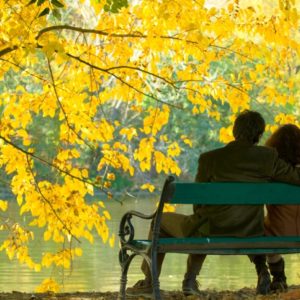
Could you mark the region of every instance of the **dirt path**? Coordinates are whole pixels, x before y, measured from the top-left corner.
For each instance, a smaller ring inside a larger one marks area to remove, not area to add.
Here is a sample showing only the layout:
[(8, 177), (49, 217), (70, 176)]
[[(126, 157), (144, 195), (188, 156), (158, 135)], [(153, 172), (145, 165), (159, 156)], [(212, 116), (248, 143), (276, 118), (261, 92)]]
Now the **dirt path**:
[[(207, 290), (203, 291), (203, 297), (184, 297), (181, 291), (166, 291), (164, 299), (169, 300), (197, 300), (195, 299), (204, 300), (300, 300), (300, 286), (291, 286), (288, 292), (280, 294), (276, 294), (265, 296), (256, 296), (253, 289), (244, 288), (240, 290), (234, 291), (224, 291), (218, 292), (211, 290)], [(45, 294), (35, 294), (16, 292), (10, 293), (0, 293), (0, 300), (118, 300), (118, 292), (107, 292), (103, 293), (99, 292), (70, 293), (52, 294), (51, 293)], [(132, 297), (127, 300), (141, 300), (144, 299), (140, 297), (132, 298)]]

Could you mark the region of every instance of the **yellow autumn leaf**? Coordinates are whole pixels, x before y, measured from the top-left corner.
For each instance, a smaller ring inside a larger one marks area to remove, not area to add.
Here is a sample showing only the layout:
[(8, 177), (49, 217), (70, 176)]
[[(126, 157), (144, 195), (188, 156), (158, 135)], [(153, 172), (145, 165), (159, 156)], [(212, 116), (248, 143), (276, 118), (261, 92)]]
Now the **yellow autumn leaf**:
[(104, 209), (103, 214), (106, 218), (106, 219), (110, 220), (111, 218), (111, 217), (110, 213), (106, 210), (105, 211)]
[(4, 200), (0, 200), (0, 208), (2, 211), (6, 211), (8, 207), (8, 202)]
[(17, 198), (18, 205), (21, 206), (23, 202), (23, 196), (22, 195), (18, 195)]
[(104, 202), (103, 201), (99, 201), (98, 203), (100, 207), (105, 208)]
[(140, 186), (142, 187), (139, 187), (143, 190), (147, 190), (152, 193), (155, 189), (155, 186), (149, 183), (146, 183)]
[(234, 139), (232, 132), (232, 126), (227, 127), (229, 128), (224, 128), (224, 127), (220, 129), (219, 137), (220, 141), (224, 143), (228, 143)]
[(60, 291), (60, 287), (58, 283), (53, 279), (49, 278), (49, 279), (42, 280), (44, 281), (34, 290), (39, 293), (52, 292), (56, 293)]
[(181, 151), (181, 150), (177, 142), (174, 142), (168, 146), (167, 155), (171, 157), (176, 157), (180, 155)]
[(48, 230), (44, 232), (44, 240), (46, 241), (50, 240), (51, 236), (52, 238), (52, 233)]
[(86, 178), (88, 178), (89, 177), (89, 173), (87, 169), (83, 169), (81, 172), (83, 177)]
[(109, 238), (109, 243), (110, 247), (114, 247), (115, 241), (115, 234), (111, 234), (113, 235)]
[(80, 248), (75, 248), (74, 251), (76, 256), (82, 256), (82, 249)]
[(169, 203), (165, 203), (164, 205), (163, 212), (175, 212), (176, 210), (176, 205), (170, 204)]
[(107, 175), (107, 179), (111, 180), (115, 180), (116, 177), (114, 173), (108, 173)]
[(40, 272), (41, 270), (41, 265), (39, 264), (35, 264), (34, 267), (35, 272)]
[(127, 138), (129, 142), (130, 141), (131, 141), (133, 137), (137, 136), (137, 132), (136, 128), (123, 128), (120, 130), (120, 134), (125, 135), (126, 135)]

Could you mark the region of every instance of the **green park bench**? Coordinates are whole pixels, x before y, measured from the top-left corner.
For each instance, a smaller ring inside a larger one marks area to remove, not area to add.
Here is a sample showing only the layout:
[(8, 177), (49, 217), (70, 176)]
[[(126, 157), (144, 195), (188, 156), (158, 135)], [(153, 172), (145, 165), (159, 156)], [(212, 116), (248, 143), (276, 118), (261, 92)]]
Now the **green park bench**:
[[(165, 203), (180, 204), (237, 205), (294, 204), (300, 204), (300, 186), (281, 183), (246, 183), (232, 182), (198, 183), (176, 182), (173, 176), (169, 176), (164, 185), (157, 210), (151, 215), (146, 215), (140, 212), (134, 211), (128, 212), (121, 218), (119, 234), (121, 242), (121, 248), (119, 254), (119, 259), (122, 269), (119, 298), (126, 299), (126, 292), (127, 275), (130, 264), (132, 260), (136, 255), (140, 255), (149, 263), (152, 275), (153, 291), (153, 297), (157, 300), (161, 299), (159, 287), (159, 281), (156, 267), (157, 253), (185, 253), (217, 255), (233, 255), (266, 254), (276, 253), (281, 254), (300, 253), (300, 237), (288, 236), (230, 237), (200, 237), (172, 238), (159, 238), (160, 222)], [(136, 239), (134, 236), (134, 227), (131, 222), (132, 216), (144, 219), (154, 219), (152, 240), (144, 239)]]

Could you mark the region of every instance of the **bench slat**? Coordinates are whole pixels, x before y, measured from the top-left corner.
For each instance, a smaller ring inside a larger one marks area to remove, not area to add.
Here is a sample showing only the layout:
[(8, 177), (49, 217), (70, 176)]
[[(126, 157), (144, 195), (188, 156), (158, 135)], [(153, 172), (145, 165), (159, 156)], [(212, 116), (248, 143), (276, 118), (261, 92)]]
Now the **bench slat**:
[(229, 205), (274, 204), (299, 204), (300, 200), (300, 190), (299, 186), (282, 183), (238, 183), (230, 182), (198, 183), (173, 182), (169, 184), (170, 195), (168, 198), (169, 202), (179, 204), (217, 204)]
[(178, 249), (170, 247), (164, 247), (158, 249), (158, 252), (163, 253), (170, 253), (193, 254), (197, 254), (220, 255), (236, 255), (267, 254), (298, 254), (300, 251), (300, 247), (298, 248), (272, 248), (274, 249), (266, 248), (246, 248), (212, 249), (203, 249), (199, 250), (199, 248), (191, 249)]
[[(220, 254), (252, 254), (263, 253), (267, 254), (272, 253), (280, 253), (284, 254), (289, 253), (300, 253), (300, 237), (272, 237), (238, 238), (231, 237), (227, 238), (219, 237), (214, 238), (163, 238), (159, 239), (158, 252), (189, 253)], [(152, 244), (151, 240), (134, 240), (130, 243), (135, 247), (141, 250), (148, 249)]]
[(187, 243), (194, 244), (216, 244), (221, 243), (219, 244), (230, 243), (247, 243), (251, 244), (256, 243), (263, 243), (272, 244), (281, 242), (286, 243), (300, 243), (300, 236), (285, 236), (281, 237), (273, 236), (261, 236), (257, 237), (199, 237), (177, 238), (159, 238), (159, 244), (183, 244)]
[(213, 242), (214, 241), (207, 242), (205, 241), (201, 243), (195, 239), (184, 239), (180, 241), (179, 239), (173, 239), (173, 241), (160, 241), (158, 250), (161, 252), (169, 252), (172, 250), (180, 251), (201, 250), (220, 250), (226, 252), (227, 250), (238, 249), (277, 249), (296, 248), (300, 249), (300, 241), (293, 241), (289, 242), (283, 241), (274, 241), (268, 242), (264, 240), (260, 241), (252, 242), (246, 239), (247, 240), (229, 240), (223, 239), (223, 243), (221, 240)]

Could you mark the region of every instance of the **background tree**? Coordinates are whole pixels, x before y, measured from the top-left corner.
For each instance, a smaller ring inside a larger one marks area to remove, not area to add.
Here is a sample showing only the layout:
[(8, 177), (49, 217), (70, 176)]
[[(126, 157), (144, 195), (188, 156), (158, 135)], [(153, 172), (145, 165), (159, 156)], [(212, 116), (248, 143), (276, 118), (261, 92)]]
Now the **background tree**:
[[(216, 6), (213, 1), (161, 1), (143, 0), (139, 1), (101, 0), (85, 2), (49, 0), (8, 0), (0, 2), (0, 76), (1, 80), (0, 159), (2, 182), (9, 189), (20, 208), (20, 213), (31, 216), (30, 225), (4, 221), (1, 227), (8, 234), (0, 249), (36, 270), (53, 265), (69, 267), (72, 257), (81, 254), (79, 239), (86, 239), (93, 243), (93, 230), (105, 241), (114, 242), (114, 235), (110, 233), (105, 221), (111, 217), (103, 202), (85, 201), (97, 188), (111, 198), (111, 188), (120, 189), (128, 186), (153, 191), (167, 173), (192, 179), (194, 161), (201, 151), (207, 150), (209, 139), (216, 144), (231, 140), (231, 124), (239, 111), (249, 108), (259, 109), (269, 121), (268, 129), (272, 131), (279, 123), (296, 122), (300, 110), (297, 105), (299, 73), (299, 21), (297, 3), (291, 0), (267, 1), (224, 1)], [(52, 240), (63, 245), (57, 253), (45, 253), (39, 261), (34, 261), (27, 248), (34, 237), (27, 225), (42, 227), (45, 241)], [(6, 210), (8, 202), (1, 199), (0, 208)]]

